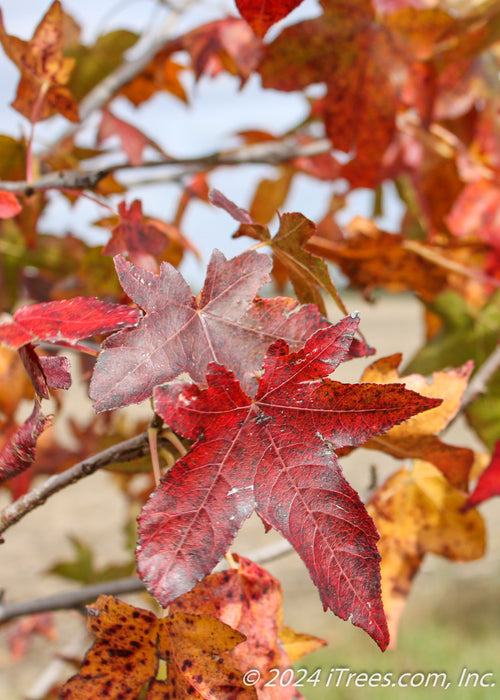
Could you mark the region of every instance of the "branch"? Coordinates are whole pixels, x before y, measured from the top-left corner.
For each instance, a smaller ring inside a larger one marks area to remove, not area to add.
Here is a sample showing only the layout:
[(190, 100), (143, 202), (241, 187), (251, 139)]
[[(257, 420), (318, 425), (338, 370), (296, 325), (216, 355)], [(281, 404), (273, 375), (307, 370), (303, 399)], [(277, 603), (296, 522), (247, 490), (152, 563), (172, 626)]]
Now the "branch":
[[(101, 595), (120, 595), (141, 592), (145, 590), (143, 582), (137, 577), (129, 577), (87, 586), (85, 586), (77, 590), (55, 594), (41, 598), (5, 604), (0, 604), (0, 625), (16, 618), (33, 614), (58, 610), (80, 608), (86, 604), (94, 601)], [(281, 557), (292, 551), (292, 547), (288, 541), (281, 539), (269, 545), (254, 550), (248, 554), (248, 558), (257, 563), (265, 563)], [(225, 568), (222, 562), (215, 570)]]
[(184, 6), (177, 7), (173, 5), (168, 6), (171, 14), (163, 26), (158, 37), (152, 40), (147, 49), (135, 59), (125, 61), (114, 71), (105, 78), (90, 91), (82, 101), (79, 107), (80, 122), (76, 124), (71, 124), (63, 134), (58, 138), (57, 144), (72, 136), (91, 115), (105, 106), (120, 89), (134, 78), (146, 67), (159, 51), (165, 48), (169, 41), (173, 40), (175, 23), (184, 10), (194, 0), (187, 0)]
[(67, 170), (43, 175), (35, 182), (21, 181), (0, 181), (0, 190), (12, 192), (29, 196), (37, 190), (60, 189), (92, 189), (105, 177), (113, 172), (127, 170), (165, 168), (177, 167), (182, 171), (169, 174), (162, 173), (155, 181), (177, 180), (186, 175), (224, 165), (261, 164), (276, 165), (298, 157), (305, 157), (323, 154), (332, 150), (332, 143), (327, 139), (322, 139), (306, 144), (298, 144), (293, 138), (277, 142), (266, 142), (242, 147), (228, 152), (211, 154), (194, 158), (179, 159), (173, 158), (145, 163), (140, 165), (119, 164), (88, 171)]
[(500, 345), (499, 344), (474, 376), (468, 386), (462, 399), (461, 410), (467, 408), (474, 400), (487, 391), (487, 385), (490, 379), (500, 367)]
[[(103, 467), (118, 461), (129, 461), (143, 456), (149, 453), (147, 430), (139, 435), (111, 447), (76, 464), (62, 473), (51, 476), (40, 486), (29, 492), (5, 508), (0, 514), (0, 535), (31, 511), (40, 506), (52, 495)], [(0, 543), (4, 541), (0, 536)]]

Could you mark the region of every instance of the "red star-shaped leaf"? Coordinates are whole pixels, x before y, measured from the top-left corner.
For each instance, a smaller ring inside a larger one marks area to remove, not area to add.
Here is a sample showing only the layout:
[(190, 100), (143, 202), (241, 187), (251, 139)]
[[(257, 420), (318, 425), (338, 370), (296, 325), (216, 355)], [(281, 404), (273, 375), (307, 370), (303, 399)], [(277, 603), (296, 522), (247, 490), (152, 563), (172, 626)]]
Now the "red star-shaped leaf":
[(400, 385), (342, 384), (327, 378), (346, 356), (359, 322), (356, 314), (313, 334), (298, 353), (291, 353), (283, 339), (271, 345), (264, 361), (264, 372), (254, 399), (245, 394), (232, 373), (223, 367), (211, 365), (207, 389), (171, 384), (155, 390), (155, 410), (179, 434), (197, 441), (185, 458), (181, 459), (165, 477), (144, 508), (139, 521), (138, 570), (149, 590), (165, 606), (189, 589), (212, 569), (228, 548), (241, 524), (255, 509), (267, 523), (282, 533), (293, 545), (306, 564), (326, 607), (363, 628), (384, 648), (389, 640), (380, 597), (377, 532), (359, 497), (343, 477), (333, 449), (346, 445), (357, 445), (417, 413), (440, 404), (440, 400), (424, 398)]

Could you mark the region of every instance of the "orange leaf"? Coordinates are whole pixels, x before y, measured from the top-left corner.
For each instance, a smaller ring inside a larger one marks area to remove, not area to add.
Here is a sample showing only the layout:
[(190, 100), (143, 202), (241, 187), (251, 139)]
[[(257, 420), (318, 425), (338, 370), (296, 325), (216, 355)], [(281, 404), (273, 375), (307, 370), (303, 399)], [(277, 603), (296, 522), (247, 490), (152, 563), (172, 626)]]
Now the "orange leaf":
[(171, 606), (171, 610), (214, 616), (246, 636), (246, 641), (236, 646), (231, 655), (231, 660), (242, 673), (254, 667), (260, 671), (261, 677), (256, 687), (259, 698), (293, 697), (291, 685), (287, 688), (266, 687), (265, 683), (273, 676), (269, 674), (273, 668), (287, 669), (295, 661), (325, 644), (324, 640), (296, 633), (288, 628), (282, 628), (282, 591), (280, 582), (257, 564), (245, 558), (234, 555), (239, 563), (239, 568), (209, 575), (190, 592), (177, 599)]
[(68, 89), (64, 87), (68, 81), (74, 65), (74, 59), (62, 55), (63, 34), (63, 12), (59, 0), (55, 0), (37, 27), (30, 41), (25, 41), (6, 33), (0, 10), (0, 41), (8, 57), (14, 62), (21, 72), (21, 76), (16, 98), (12, 105), (18, 111), (32, 121), (43, 120), (58, 112), (71, 121), (79, 121), (77, 106)]
[[(179, 613), (160, 620), (153, 613), (127, 604), (110, 596), (100, 596), (96, 603), (88, 608), (88, 628), (97, 638), (85, 657), (78, 674), (68, 680), (59, 696), (63, 700), (92, 700), (105, 697), (111, 700), (135, 700), (147, 684), (147, 700), (169, 697), (173, 700), (189, 696), (206, 698), (214, 696), (223, 700), (254, 700), (255, 690), (243, 686), (241, 674), (229, 665), (222, 655), (244, 640), (244, 636), (216, 619), (203, 616)], [(157, 679), (159, 658), (167, 661), (167, 678), (164, 682)]]
[(447, 445), (438, 438), (437, 434), (444, 430), (460, 409), (461, 401), (473, 368), (473, 362), (467, 362), (462, 368), (434, 373), (430, 382), (424, 376), (416, 374), (400, 378), (397, 369), (402, 355), (394, 355), (374, 363), (363, 372), (361, 381), (379, 384), (385, 384), (397, 382), (404, 383), (407, 388), (425, 396), (444, 399), (440, 405), (419, 416), (415, 416), (390, 430), (384, 435), (373, 438), (363, 445), (364, 448), (379, 450), (398, 458), (419, 458), (433, 463), (455, 487), (466, 490), (474, 455), (470, 449)]
[(471, 561), (482, 557), (485, 550), (485, 526), (480, 514), (473, 509), (465, 514), (462, 510), (467, 498), (466, 494), (453, 487), (433, 465), (423, 461), (415, 461), (411, 470), (404, 468), (392, 475), (374, 495), (367, 506), (367, 510), (373, 518), (380, 534), (378, 546), (381, 555), (382, 597), (391, 635), (391, 646), (395, 646), (398, 623), (414, 578), (426, 554), (431, 553), (456, 561)]

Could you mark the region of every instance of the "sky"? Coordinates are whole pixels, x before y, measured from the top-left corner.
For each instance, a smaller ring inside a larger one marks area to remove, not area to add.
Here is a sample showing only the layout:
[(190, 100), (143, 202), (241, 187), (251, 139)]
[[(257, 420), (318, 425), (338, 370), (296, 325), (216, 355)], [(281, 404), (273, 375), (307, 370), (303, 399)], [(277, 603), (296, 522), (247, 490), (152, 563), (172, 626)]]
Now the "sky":
[[(237, 145), (232, 134), (240, 130), (259, 128), (279, 133), (295, 125), (307, 114), (306, 101), (299, 95), (261, 89), (258, 77), (253, 76), (241, 90), (238, 79), (222, 75), (214, 79), (204, 77), (196, 84), (189, 84), (190, 106), (167, 94), (160, 94), (136, 110), (124, 98), (113, 102), (113, 110), (116, 115), (136, 125), (160, 144), (171, 156), (182, 157), (203, 155)], [(63, 6), (82, 26), (85, 41), (92, 41), (97, 34), (120, 28), (129, 28), (139, 32), (147, 31), (149, 36), (165, 21), (166, 11), (163, 3), (147, 0), (84, 0), (63, 0)], [(184, 222), (185, 232), (203, 254), (205, 264), (213, 247), (218, 247), (229, 257), (250, 246), (251, 241), (230, 239), (237, 225), (226, 213), (202, 203), (192, 203)], [(42, 230), (59, 233), (72, 232), (94, 243), (105, 243), (109, 237), (105, 231), (91, 226), (91, 222), (107, 214), (96, 205), (83, 199), (72, 208), (61, 195), (55, 194), (41, 225)], [(267, 166), (252, 165), (244, 168), (220, 168), (211, 176), (210, 183), (240, 206), (248, 207), (255, 187), (261, 177), (274, 176), (275, 170)], [(320, 218), (332, 193), (332, 186), (300, 175), (294, 183), (284, 211), (299, 211), (313, 220)], [(16, 136), (28, 132), (29, 126), (24, 118), (8, 106), (14, 97), (19, 73), (0, 49), (0, 132)], [(27, 40), (50, 4), (46, 0), (4, 0), (1, 5), (7, 32)], [(141, 198), (145, 214), (167, 220), (173, 215), (179, 193), (179, 186), (162, 184), (134, 189), (126, 199)], [(232, 0), (197, 0), (176, 28), (181, 33), (206, 21), (237, 13)], [(36, 125), (36, 148), (42, 148), (54, 138), (65, 125), (65, 120), (58, 118)], [(345, 223), (356, 214), (368, 214), (371, 201), (363, 191), (350, 196), (350, 206), (343, 216)], [(286, 19), (290, 23), (318, 14), (317, 0), (307, 0)], [(203, 271), (192, 255), (187, 255), (181, 269), (187, 278), (199, 278)], [(92, 131), (88, 127), (82, 135), (81, 145), (94, 145), (91, 140)], [(89, 121), (89, 127), (96, 124), (95, 119)], [(339, 182), (335, 187), (340, 191), (343, 185)]]

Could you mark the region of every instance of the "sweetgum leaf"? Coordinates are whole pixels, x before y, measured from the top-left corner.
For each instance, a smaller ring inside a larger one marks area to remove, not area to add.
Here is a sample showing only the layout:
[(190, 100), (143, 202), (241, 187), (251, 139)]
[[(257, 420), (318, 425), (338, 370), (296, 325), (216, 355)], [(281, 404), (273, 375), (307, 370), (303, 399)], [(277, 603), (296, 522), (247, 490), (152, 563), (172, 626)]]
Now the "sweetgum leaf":
[(137, 324), (140, 314), (140, 310), (122, 305), (105, 302), (89, 297), (76, 297), (72, 299), (23, 306), (15, 312), (12, 322), (0, 325), (0, 342), (16, 350), (30, 343), (43, 341), (64, 346), (76, 344), (78, 340), (87, 338)]
[(159, 229), (154, 223), (143, 216), (141, 200), (134, 200), (128, 208), (125, 201), (118, 204), (119, 220), (112, 230), (112, 236), (103, 249), (103, 255), (114, 256), (121, 253), (129, 256), (133, 262), (155, 272), (157, 266), (154, 256), (158, 255), (164, 251), (169, 242), (165, 232)]
[(301, 697), (292, 683), (282, 686), (272, 687), (265, 684), (275, 676), (270, 669), (279, 668), (282, 672), (291, 665), (289, 649), (293, 647), (294, 661), (325, 645), (326, 641), (307, 635), (299, 635), (288, 628), (281, 628), (282, 612), (282, 590), (280, 582), (261, 566), (245, 558), (234, 555), (239, 564), (238, 568), (212, 574), (204, 578), (193, 590), (177, 599), (170, 607), (170, 613), (180, 612), (206, 615), (216, 618), (245, 635), (246, 640), (234, 648), (231, 655), (231, 662), (244, 673), (250, 668), (257, 668), (261, 674), (259, 682), (255, 686), (260, 700), (270, 699), (281, 700)]
[(236, 0), (237, 7), (240, 13), (250, 25), (257, 36), (263, 37), (267, 31), (273, 24), (287, 16), (290, 12), (301, 4), (303, 0), (267, 0), (257, 3), (253, 0)]
[(41, 398), (49, 398), (49, 388), (62, 389), (69, 389), (72, 383), (69, 360), (65, 357), (44, 357), (37, 354), (33, 345), (29, 343), (19, 348), (19, 355), (23, 363), (37, 395)]
[(255, 374), (261, 367), (263, 357), (269, 345), (280, 337), (296, 347), (326, 322), (314, 306), (300, 307), (295, 301), (285, 298), (253, 299), (259, 288), (269, 280), (270, 258), (250, 250), (228, 261), (220, 251), (214, 251), (208, 267), (206, 281), (199, 298), (195, 298), (181, 274), (169, 264), (162, 263), (159, 275), (138, 268), (119, 255), (114, 260), (122, 286), (131, 299), (146, 312), (137, 329), (118, 333), (105, 340), (94, 371), (90, 390), (97, 412), (139, 402), (152, 396), (154, 387), (169, 381), (186, 371), (195, 382), (204, 383), (209, 362), (216, 362), (231, 368), (247, 392), (255, 391), (257, 383)]
[[(61, 114), (68, 119), (75, 122), (79, 121), (77, 105), (69, 90), (65, 87), (74, 65), (74, 58), (64, 57), (62, 51), (63, 27), (63, 13), (60, 1), (55, 0), (47, 11), (37, 27), (30, 42), (7, 34), (0, 11), (0, 41), (6, 54), (16, 65), (22, 74), (13, 107), (30, 120), (45, 119), (56, 113)], [(40, 95), (45, 95), (43, 99), (35, 110)]]
[(156, 649), (160, 622), (153, 613), (139, 608), (135, 608), (109, 596), (100, 596), (96, 603), (88, 608), (88, 628), (97, 638), (92, 647), (86, 654), (78, 674), (69, 679), (63, 688), (60, 696), (61, 700), (82, 700), (105, 697), (114, 700), (136, 698), (144, 685), (155, 677), (158, 665)]
[(343, 478), (333, 449), (347, 445), (357, 445), (420, 412), (438, 406), (440, 399), (424, 398), (398, 384), (341, 384), (327, 378), (347, 356), (359, 320), (356, 314), (313, 334), (300, 351), (292, 354), (284, 340), (273, 343), (264, 360), (264, 372), (254, 399), (245, 394), (231, 371), (211, 364), (207, 391), (195, 386), (167, 385), (155, 390), (155, 410), (177, 433), (196, 442), (185, 458), (177, 461), (143, 509), (139, 521), (138, 570), (148, 589), (164, 606), (188, 590), (213, 568), (227, 549), (241, 524), (255, 509), (265, 521), (288, 538), (305, 562), (326, 608), (364, 628), (384, 648), (387, 643), (387, 631), (379, 594), (377, 533), (359, 497)]
[(212, 190), (209, 196), (212, 203), (228, 212), (231, 216), (242, 224), (233, 237), (247, 236), (266, 243), (272, 248), (275, 259), (285, 267), (292, 283), (298, 299), (303, 303), (315, 303), (322, 312), (326, 313), (326, 308), (320, 290), (329, 294), (344, 313), (347, 311), (332, 281), (325, 261), (305, 250), (304, 246), (316, 232), (316, 225), (300, 213), (286, 213), (279, 217), (279, 230), (272, 239), (269, 229), (265, 226), (255, 222), (249, 212), (237, 206), (217, 190)]
[[(225, 655), (246, 638), (217, 619), (202, 615), (192, 615), (180, 612), (160, 620), (153, 613), (127, 604), (110, 596), (101, 595), (93, 606), (88, 607), (88, 628), (96, 637), (92, 648), (87, 652), (79, 672), (65, 684), (59, 697), (63, 700), (93, 700), (98, 697), (113, 700), (136, 700), (147, 687), (146, 699), (150, 700), (217, 697), (223, 700), (255, 700), (255, 689), (243, 685), (242, 674), (231, 666)], [(167, 661), (167, 681), (156, 681), (159, 658)]]
[(379, 550), (381, 554), (382, 596), (391, 634), (391, 646), (395, 646), (398, 623), (414, 578), (418, 572), (426, 554), (430, 553), (456, 561), (469, 561), (481, 558), (484, 554), (486, 543), (485, 524), (479, 513), (474, 510), (468, 513), (463, 512), (467, 495), (461, 490), (454, 488), (434, 466), (427, 462), (416, 460), (411, 469), (404, 468), (391, 475), (372, 497), (367, 507), (380, 533)]
[(361, 381), (381, 383), (402, 382), (406, 387), (426, 396), (432, 396), (442, 399), (442, 403), (434, 409), (413, 417), (402, 425), (396, 426), (382, 436), (375, 437), (365, 443), (364, 448), (379, 450), (400, 459), (409, 458), (418, 458), (434, 464), (455, 487), (467, 490), (469, 474), (475, 454), (470, 449), (446, 444), (439, 439), (438, 434), (443, 431), (460, 410), (462, 400), (474, 364), (470, 360), (460, 368), (433, 373), (431, 381), (418, 374), (400, 377), (397, 370), (401, 360), (401, 355), (394, 355), (375, 362), (364, 371)]

